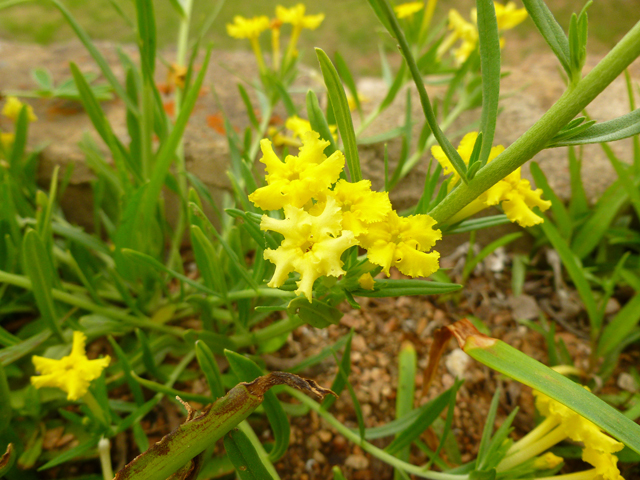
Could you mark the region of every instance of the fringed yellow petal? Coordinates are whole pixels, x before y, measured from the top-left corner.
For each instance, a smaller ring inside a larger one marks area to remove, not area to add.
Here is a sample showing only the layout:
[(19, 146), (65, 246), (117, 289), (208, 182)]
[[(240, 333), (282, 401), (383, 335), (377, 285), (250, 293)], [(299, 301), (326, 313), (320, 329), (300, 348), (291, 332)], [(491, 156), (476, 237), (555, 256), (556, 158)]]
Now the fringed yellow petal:
[(374, 280), (372, 276), (368, 271), (367, 273), (363, 274), (359, 277), (358, 281), (360, 288), (367, 290), (374, 290), (375, 281)]
[(436, 251), (428, 253), (423, 252), (410, 247), (406, 242), (396, 249), (396, 256), (395, 265), (401, 273), (413, 277), (428, 277), (439, 269), (439, 260), (440, 254)]
[(314, 30), (319, 27), (325, 17), (325, 14), (309, 15), (305, 16), (306, 8), (304, 4), (300, 3), (288, 9), (280, 5), (276, 6), (276, 15), (278, 19), (284, 23), (292, 24), (295, 27), (304, 28)]
[(508, 30), (513, 28), (524, 21), (527, 16), (527, 12), (525, 8), (517, 9), (517, 8), (514, 2), (509, 2), (505, 5), (495, 2), (494, 3), (498, 27), (499, 30)]
[(85, 350), (86, 336), (82, 333), (75, 330), (73, 338), (73, 346), (70, 355), (57, 360), (36, 356), (32, 358), (36, 370), (43, 375), (31, 377), (31, 382), (36, 388), (47, 387), (59, 388), (67, 393), (67, 399), (73, 401), (85, 395), (91, 381), (99, 377), (103, 370), (110, 364), (110, 356), (94, 360), (90, 360), (86, 357)]
[[(15, 122), (17, 119), (24, 105), (17, 97), (13, 96), (8, 96), (4, 105), (1, 112), (3, 115)], [(27, 104), (27, 117), (29, 122), (33, 122), (37, 120), (37, 117), (34, 112), (32, 106)]]
[(356, 236), (366, 233), (368, 224), (383, 220), (392, 208), (387, 192), (373, 192), (371, 189), (371, 183), (368, 179), (355, 183), (351, 183), (344, 180), (339, 180), (332, 191), (332, 195), (341, 208), (343, 215), (343, 221), (342, 225), (343, 229), (353, 231)]

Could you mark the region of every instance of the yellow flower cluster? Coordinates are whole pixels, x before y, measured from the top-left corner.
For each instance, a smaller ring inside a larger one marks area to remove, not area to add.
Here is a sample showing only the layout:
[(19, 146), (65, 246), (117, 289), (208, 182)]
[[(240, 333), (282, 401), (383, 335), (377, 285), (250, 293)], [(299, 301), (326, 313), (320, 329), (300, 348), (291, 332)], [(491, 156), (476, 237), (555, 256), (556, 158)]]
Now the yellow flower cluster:
[(86, 394), (91, 381), (99, 377), (104, 369), (110, 364), (110, 356), (94, 360), (89, 360), (85, 353), (86, 336), (81, 332), (74, 330), (72, 352), (59, 360), (36, 356), (31, 357), (35, 368), (41, 375), (31, 377), (31, 382), (36, 388), (47, 387), (59, 388), (67, 393), (67, 399), (72, 401), (81, 398)]
[[(441, 231), (433, 229), (435, 221), (427, 215), (401, 217), (392, 209), (387, 192), (372, 192), (370, 181), (364, 180), (354, 183), (339, 178), (345, 164), (344, 155), (339, 150), (327, 157), (323, 152), (330, 142), (320, 139), (318, 132), (308, 131), (302, 135), (302, 144), (298, 156), (288, 155), (283, 163), (277, 156), (269, 139), (260, 141), (263, 154), (261, 162), (265, 164), (267, 185), (256, 190), (248, 198), (254, 205), (264, 210), (285, 210), (283, 221), (264, 214), (260, 229), (279, 232), (285, 238), (277, 249), (267, 249), (263, 257), (276, 265), (276, 270), (268, 286), (280, 287), (292, 271), (301, 274), (296, 293), (302, 293), (312, 302), (313, 283), (321, 276), (339, 276), (345, 274), (340, 256), (351, 246), (358, 245), (367, 250), (369, 261), (382, 267), (387, 276), (392, 265), (409, 276), (429, 276), (438, 269), (439, 252), (427, 252), (441, 237)], [(367, 279), (361, 279), (363, 288), (372, 288), (372, 282)]]
[(564, 405), (540, 392), (534, 390), (533, 393), (536, 398), (536, 406), (540, 413), (555, 423), (565, 437), (584, 444), (582, 459), (596, 468), (594, 478), (601, 478), (605, 480), (624, 480), (617, 466), (617, 457), (612, 454), (623, 449), (624, 445), (602, 432), (599, 427)]
[(325, 14), (305, 15), (306, 11), (305, 5), (300, 3), (290, 8), (286, 8), (280, 5), (276, 6), (276, 18), (271, 20), (266, 16), (256, 16), (251, 19), (235, 15), (233, 24), (227, 24), (227, 31), (230, 36), (240, 39), (249, 39), (262, 73), (266, 68), (258, 40), (261, 33), (270, 28), (272, 32), (273, 66), (274, 70), (278, 70), (280, 55), (280, 30), (283, 24), (292, 24), (292, 30), (289, 44), (285, 56), (284, 64), (289, 64), (297, 55), (296, 45), (303, 29), (316, 30), (324, 20)]
[[(486, 208), (500, 204), (510, 221), (515, 222), (524, 227), (529, 227), (540, 223), (544, 220), (534, 213), (532, 209), (537, 206), (542, 212), (550, 208), (552, 202), (541, 199), (542, 189), (532, 190), (529, 181), (521, 178), (521, 169), (519, 168), (490, 188), (448, 221), (455, 223)], [(458, 182), (460, 178), (440, 146), (434, 146), (431, 150), (432, 154), (442, 166), (444, 175), (452, 174), (449, 189), (453, 188)], [(468, 165), (478, 134), (477, 132), (470, 132), (462, 139), (457, 150), (464, 162)], [(488, 163), (497, 157), (505, 148), (501, 145), (491, 148)]]
[[(471, 21), (469, 22), (464, 19), (456, 9), (449, 10), (449, 22), (448, 27), (451, 32), (445, 39), (438, 49), (439, 56), (441, 56), (453, 47), (460, 39), (462, 42), (453, 52), (457, 63), (461, 64), (465, 62), (469, 56), (475, 49), (478, 42), (477, 13), (476, 9), (471, 10)], [(494, 3), (498, 27), (500, 31), (512, 29), (526, 19), (527, 15), (526, 9), (517, 9), (515, 3), (509, 2), (505, 5), (495, 2)], [(501, 46), (504, 44), (501, 39)]]

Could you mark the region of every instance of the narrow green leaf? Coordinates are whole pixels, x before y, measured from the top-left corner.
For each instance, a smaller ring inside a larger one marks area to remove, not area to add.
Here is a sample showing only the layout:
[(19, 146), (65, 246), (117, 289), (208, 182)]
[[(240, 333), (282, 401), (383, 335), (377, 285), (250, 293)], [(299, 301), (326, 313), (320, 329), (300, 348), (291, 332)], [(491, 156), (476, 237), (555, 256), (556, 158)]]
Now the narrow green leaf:
[(349, 172), (351, 182), (355, 183), (363, 179), (362, 177), (355, 133), (353, 126), (352, 119), (345, 92), (340, 78), (330, 59), (322, 49), (316, 48), (316, 53), (321, 69), (328, 94), (335, 116), (338, 128), (344, 145), (346, 161)]
[(27, 105), (23, 105), (16, 121), (15, 127), (14, 138), (9, 157), (9, 163), (12, 170), (16, 173), (20, 170), (19, 166), (22, 162), (27, 142), (29, 120), (28, 119), (28, 112)]
[(0, 398), (5, 399), (4, 401), (0, 402), (0, 433), (1, 435), (8, 426), (9, 426), (13, 413), (10, 401), (8, 401), (10, 398), (10, 392), (6, 376), (4, 367), (0, 364)]
[(174, 9), (180, 16), (183, 20), (187, 19), (187, 16), (185, 11), (180, 0), (169, 0), (169, 1), (171, 5)]
[(501, 392), (499, 387), (495, 392), (492, 399), (488, 413), (486, 417), (482, 435), (481, 438), (477, 456), (476, 464), (480, 469), (486, 460), (486, 456), (494, 426), (498, 406)]
[(558, 231), (548, 219), (541, 214), (545, 220), (540, 226), (551, 243), (559, 255), (565, 267), (576, 287), (585, 306), (591, 324), (593, 336), (597, 336), (601, 327), (602, 318), (599, 314), (592, 291), (584, 273), (582, 265), (576, 256), (572, 251), (569, 245), (561, 236)]
[(459, 339), (465, 352), (475, 359), (491, 368), (539, 391), (566, 406), (591, 421), (636, 452), (640, 454), (640, 426), (579, 385), (516, 349), (499, 340), (475, 334)]
[(321, 138), (330, 142), (329, 146), (325, 148), (325, 153), (328, 157), (335, 152), (337, 148), (335, 140), (322, 110), (320, 107), (316, 94), (311, 89), (307, 91), (306, 102), (307, 113), (312, 129), (320, 134)]
[(425, 117), (436, 139), (454, 168), (466, 185), (468, 181), (466, 174), (466, 165), (457, 151), (450, 142), (444, 135), (438, 124), (426, 91), (423, 80), (402, 30), (387, 0), (369, 0), (375, 11), (381, 11), (387, 20), (386, 26), (391, 28), (390, 33), (398, 40), (402, 54), (408, 66), (418, 91)]
[(195, 345), (196, 357), (201, 369), (207, 380), (211, 394), (215, 399), (223, 397), (225, 393), (221, 374), (216, 360), (213, 354), (207, 345), (202, 340), (196, 340)]
[(352, 295), (372, 298), (395, 297), (405, 295), (435, 295), (453, 292), (462, 289), (461, 285), (450, 283), (433, 282), (425, 280), (404, 280), (382, 279), (376, 279), (374, 285), (374, 290), (369, 290), (361, 289), (350, 291)]
[(569, 42), (564, 32), (543, 0), (523, 0), (523, 3), (529, 15), (544, 38), (560, 62), (567, 74), (571, 77), (572, 73), (571, 66)]
[(457, 224), (452, 228), (443, 229), (443, 234), (450, 235), (469, 232), (477, 230), (494, 227), (511, 223), (511, 221), (503, 214), (490, 216), (475, 219), (465, 220)]
[[(353, 330), (350, 330), (349, 334), (345, 337), (346, 341), (341, 361), (338, 365), (338, 371), (330, 389), (337, 394), (335, 395), (340, 395), (344, 389), (351, 371), (351, 344), (353, 336)], [(336, 397), (326, 397), (321, 406), (325, 410), (327, 410), (335, 403)], [(336, 355), (335, 346), (333, 350), (333, 355)]]
[(133, 370), (129, 361), (124, 351), (111, 335), (109, 335), (108, 339), (120, 363), (120, 367), (119, 371), (122, 371), (133, 396), (137, 406), (145, 404), (144, 395), (140, 386), (136, 381), (131, 374)]
[(23, 244), (23, 263), (25, 270), (32, 284), (33, 293), (39, 311), (52, 333), (56, 335), (61, 342), (66, 343), (63, 336), (59, 323), (60, 316), (52, 295), (52, 291), (54, 284), (54, 278), (59, 278), (54, 271), (50, 253), (47, 252), (43, 243), (35, 230), (28, 229), (24, 237)]
[(47, 329), (21, 342), (21, 343), (0, 349), (0, 365), (5, 366), (9, 365), (32, 352), (47, 340), (51, 335), (51, 331)]
[(264, 480), (273, 478), (270, 474), (260, 458), (253, 445), (246, 435), (238, 429), (234, 429), (228, 433), (224, 438), (224, 446), (228, 456), (236, 469), (236, 472), (240, 479), (245, 480)]
[(592, 125), (580, 133), (565, 140), (554, 142), (549, 146), (553, 148), (564, 146), (590, 144), (616, 141), (636, 135), (640, 133), (640, 108), (614, 119)]
[(634, 186), (633, 171), (633, 167), (625, 165), (619, 160), (611, 148), (607, 143), (602, 143), (601, 146), (611, 163), (618, 177), (618, 178), (627, 194), (636, 213), (636, 214), (640, 219), (640, 191)]
[(606, 325), (598, 342), (598, 347), (597, 351), (599, 356), (604, 356), (612, 351), (629, 336), (640, 320), (640, 294), (637, 293), (632, 299), (628, 301), (622, 309), (616, 314), (615, 318)]
[(436, 398), (428, 403), (429, 408), (424, 410), (418, 418), (407, 428), (398, 435), (389, 446), (386, 447), (385, 451), (390, 454), (395, 455), (404, 448), (410, 445), (414, 439), (418, 438), (433, 422), (441, 413), (449, 403), (453, 390), (447, 390)]
[(143, 76), (144, 75), (153, 82), (153, 77), (155, 69), (156, 43), (156, 33), (154, 11), (152, 0), (136, 0), (137, 30)]
[(140, 218), (144, 223), (155, 216), (155, 208), (171, 164), (175, 156), (175, 152), (181, 140), (188, 121), (199, 95), (200, 91), (207, 69), (211, 54), (211, 46), (207, 51), (202, 67), (193, 85), (188, 92), (185, 98), (181, 111), (169, 136), (161, 146), (156, 158), (153, 172), (140, 209)]
[(305, 322), (316, 328), (326, 328), (332, 324), (337, 325), (343, 315), (338, 309), (318, 299), (314, 299), (311, 304), (306, 297), (297, 297), (288, 304), (287, 309), (289, 315), (297, 315)]
[(78, 445), (70, 449), (65, 451), (40, 467), (39, 466), (38, 471), (42, 471), (67, 462), (77, 457), (81, 456), (90, 450), (97, 446), (100, 436), (94, 435), (87, 440), (85, 440)]
[[(264, 408), (273, 432), (275, 443), (268, 457), (275, 462), (283, 456), (289, 446), (290, 428), (289, 423), (285, 413), (277, 398), (273, 392), (270, 391), (265, 393), (263, 403)], [(225, 349), (225, 355), (229, 363), (231, 368), (240, 381), (251, 382), (263, 374), (260, 368), (251, 360), (239, 354)]]
[(249, 97), (245, 89), (241, 83), (238, 83), (237, 86), (246, 110), (247, 111), (247, 115), (251, 124), (258, 132), (260, 128), (260, 124), (257, 118), (252, 105)]
[(482, 145), (479, 158), (481, 167), (485, 165), (489, 157), (493, 142), (498, 114), (498, 108), (500, 88), (501, 66), (500, 38), (494, 4), (492, 0), (477, 0), (477, 17), (482, 77), (482, 109), (480, 123), (480, 131), (482, 135)]
[(143, 330), (138, 328), (135, 331), (138, 342), (141, 349), (143, 363), (146, 367), (147, 371), (160, 381), (166, 383), (168, 379), (158, 368), (151, 348), (147, 337)]
[[(415, 348), (411, 342), (405, 341), (400, 350), (398, 357), (398, 381), (396, 403), (396, 419), (401, 418), (413, 410), (417, 361), (417, 356)], [(395, 456), (401, 460), (408, 462), (410, 454), (410, 446), (408, 445), (399, 450)], [(396, 470), (395, 478), (399, 480), (399, 475)]]
[(341, 78), (346, 86), (349, 90), (359, 113), (362, 115), (362, 109), (360, 99), (359, 100), (356, 84), (346, 62), (339, 52), (336, 51), (335, 56), (335, 62), (338, 73)]

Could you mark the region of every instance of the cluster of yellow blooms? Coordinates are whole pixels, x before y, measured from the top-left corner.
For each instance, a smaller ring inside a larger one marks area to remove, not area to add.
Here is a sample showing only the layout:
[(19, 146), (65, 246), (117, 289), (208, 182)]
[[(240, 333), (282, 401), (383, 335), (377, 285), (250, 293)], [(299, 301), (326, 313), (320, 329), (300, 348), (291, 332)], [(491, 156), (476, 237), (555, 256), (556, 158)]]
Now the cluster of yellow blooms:
[[(11, 121), (16, 122), (24, 104), (18, 100), (18, 98), (14, 96), (8, 96), (1, 112), (3, 116), (8, 117)], [(14, 142), (15, 134), (11, 132), (0, 132), (0, 142), (4, 150), (9, 150)], [(31, 106), (27, 104), (27, 116), (29, 123), (38, 120)]]
[[(593, 469), (568, 475), (573, 480), (624, 480), (617, 466), (617, 458), (614, 453), (621, 450), (625, 446), (604, 433), (593, 423), (557, 401), (534, 389), (533, 393), (536, 398), (536, 406), (538, 411), (547, 418), (527, 435), (511, 446), (506, 456), (497, 468), (497, 472), (503, 472), (528, 460), (566, 439), (583, 443), (582, 459), (595, 467)], [(560, 463), (561, 459), (552, 454), (548, 453), (543, 456), (547, 463), (546, 467), (551, 468)]]
[(86, 337), (82, 332), (74, 331), (72, 349), (70, 354), (58, 360), (37, 356), (31, 357), (35, 368), (41, 375), (31, 377), (31, 382), (36, 388), (47, 387), (59, 388), (67, 393), (67, 399), (71, 401), (78, 400), (86, 395), (91, 381), (97, 379), (110, 362), (109, 356), (94, 360), (88, 360), (85, 351)]
[(323, 152), (330, 142), (320, 139), (319, 133), (308, 131), (302, 135), (302, 144), (298, 156), (288, 155), (283, 163), (274, 152), (271, 140), (261, 140), (262, 161), (265, 165), (267, 185), (256, 190), (248, 198), (262, 210), (284, 210), (284, 220), (276, 219), (265, 214), (262, 218), (260, 229), (274, 231), (283, 235), (284, 239), (278, 249), (266, 249), (263, 257), (276, 265), (276, 270), (268, 286), (280, 287), (292, 271), (301, 274), (296, 293), (302, 293), (312, 302), (313, 283), (321, 276), (339, 276), (345, 274), (340, 256), (350, 247), (358, 245), (367, 250), (369, 261), (382, 267), (387, 276), (391, 267), (395, 266), (403, 273), (410, 276), (429, 276), (439, 268), (439, 252), (428, 252), (441, 236), (441, 232), (433, 228), (435, 221), (427, 215), (401, 217), (392, 209), (387, 192), (373, 192), (369, 179), (353, 183), (339, 178), (346, 162), (342, 152), (336, 151), (328, 157)]
[[(540, 223), (544, 220), (534, 213), (532, 208), (537, 207), (544, 211), (551, 207), (551, 201), (541, 199), (542, 189), (532, 190), (529, 181), (521, 178), (521, 167), (513, 172), (483, 193), (449, 220), (450, 223), (456, 223), (486, 208), (500, 204), (510, 221), (515, 222), (524, 227), (529, 227)], [(449, 186), (450, 191), (457, 184), (460, 178), (440, 146), (435, 146), (430, 150), (442, 167), (444, 175), (452, 174)], [(462, 139), (457, 150), (464, 162), (468, 165), (478, 134), (477, 132), (470, 132)], [(489, 162), (499, 155), (505, 149), (501, 144), (491, 149), (488, 161)]]
[(297, 56), (297, 43), (303, 29), (316, 30), (325, 18), (324, 14), (310, 15), (305, 15), (306, 9), (305, 4), (298, 4), (290, 8), (286, 8), (280, 5), (276, 6), (275, 18), (271, 20), (265, 15), (248, 18), (235, 15), (233, 23), (226, 25), (229, 36), (239, 39), (249, 39), (262, 73), (266, 70), (259, 42), (260, 34), (270, 28), (272, 35), (273, 69), (277, 71), (280, 67), (280, 30), (283, 24), (291, 24), (292, 28), (290, 40), (284, 58), (284, 65), (288, 65), (290, 61)]
[[(438, 49), (439, 56), (450, 50), (460, 39), (462, 42), (453, 52), (457, 63), (461, 64), (465, 62), (469, 56), (476, 48), (478, 41), (477, 14), (477, 9), (471, 10), (471, 22), (467, 22), (456, 9), (449, 10), (449, 23), (448, 28), (453, 31), (447, 36)], [(526, 9), (517, 9), (515, 3), (509, 2), (505, 5), (495, 2), (494, 3), (498, 27), (500, 31), (512, 29), (526, 19), (527, 15)], [(501, 38), (501, 47), (504, 41)]]

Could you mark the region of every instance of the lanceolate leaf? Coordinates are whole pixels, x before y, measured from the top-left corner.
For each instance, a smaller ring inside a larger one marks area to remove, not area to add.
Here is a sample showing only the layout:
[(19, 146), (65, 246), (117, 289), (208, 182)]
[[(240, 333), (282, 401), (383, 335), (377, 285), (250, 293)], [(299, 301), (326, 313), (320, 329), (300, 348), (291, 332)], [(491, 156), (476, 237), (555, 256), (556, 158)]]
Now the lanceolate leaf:
[(226, 452), (236, 469), (237, 475), (243, 480), (266, 480), (272, 478), (249, 439), (242, 431), (235, 429), (227, 434), (224, 439), (224, 444)]
[(534, 23), (559, 60), (566, 73), (571, 76), (570, 55), (570, 51), (569, 42), (564, 32), (543, 0), (523, 0), (523, 3)]
[(640, 426), (581, 386), (502, 341), (481, 334), (468, 320), (464, 319), (446, 328), (453, 334), (464, 351), (475, 359), (491, 368), (539, 391), (566, 406), (591, 421), (636, 452), (640, 454)]
[(363, 179), (361, 173), (355, 133), (348, 103), (341, 80), (337, 72), (330, 59), (322, 49), (316, 48), (316, 53), (320, 65), (339, 131), (344, 145), (346, 161), (348, 168), (351, 182), (357, 182)]
[(610, 142), (619, 140), (633, 136), (640, 133), (640, 108), (615, 119), (595, 124), (578, 134), (567, 139), (554, 143), (549, 147), (557, 147), (575, 145)]
[(492, 0), (477, 0), (477, 8), (480, 52), (482, 75), (482, 87), (483, 95), (480, 128), (482, 135), (482, 145), (479, 159), (481, 167), (485, 165), (488, 160), (493, 141), (498, 113), (498, 108), (500, 85), (500, 41), (494, 4)]

